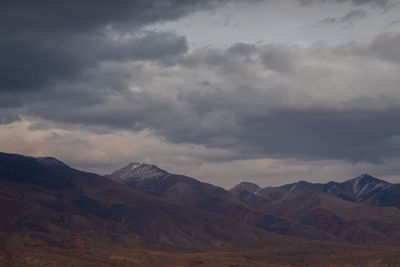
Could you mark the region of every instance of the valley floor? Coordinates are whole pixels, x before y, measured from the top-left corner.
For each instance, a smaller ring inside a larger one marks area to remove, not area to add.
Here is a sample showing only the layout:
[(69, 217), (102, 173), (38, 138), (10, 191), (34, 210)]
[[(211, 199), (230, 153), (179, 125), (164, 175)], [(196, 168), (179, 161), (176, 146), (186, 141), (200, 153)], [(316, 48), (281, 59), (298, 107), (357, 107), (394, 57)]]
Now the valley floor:
[(247, 266), (294, 267), (322, 267), (381, 267), (393, 267), (400, 266), (400, 247), (376, 247), (356, 246), (345, 244), (326, 243), (322, 244), (314, 243), (307, 247), (293, 247), (274, 249), (272, 248), (248, 251), (233, 251), (228, 252), (214, 251), (195, 252), (161, 251), (128, 248), (119, 246), (113, 247), (105, 244), (101, 247), (95, 246), (86, 249), (46, 248), (30, 248), (26, 247), (12, 253), (2, 251), (0, 255), (0, 266), (56, 266), (60, 267), (67, 266), (83, 267), (96, 266)]

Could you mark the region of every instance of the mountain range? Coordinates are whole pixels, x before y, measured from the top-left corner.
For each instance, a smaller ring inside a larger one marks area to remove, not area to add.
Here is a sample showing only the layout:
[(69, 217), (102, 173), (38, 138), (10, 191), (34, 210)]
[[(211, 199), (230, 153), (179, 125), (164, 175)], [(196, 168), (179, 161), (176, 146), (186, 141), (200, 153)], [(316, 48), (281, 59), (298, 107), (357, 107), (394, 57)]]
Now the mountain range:
[(363, 174), (360, 176), (341, 183), (331, 181), (331, 182), (323, 184), (319, 183), (311, 183), (303, 181), (278, 187), (270, 187), (260, 188), (258, 185), (246, 182), (241, 183), (230, 190), (236, 196), (247, 202), (253, 202), (253, 204), (259, 200), (264, 203), (268, 198), (272, 200), (283, 196), (293, 191), (302, 191), (312, 189), (349, 201), (373, 206), (392, 207), (396, 207), (400, 208), (400, 184), (393, 184), (379, 179), (367, 174)]
[(365, 175), (340, 183), (315, 184), (303, 182), (276, 187), (261, 188), (255, 184), (244, 182), (228, 190), (185, 176), (170, 173), (150, 164), (132, 163), (106, 176), (75, 170), (55, 158), (47, 157), (38, 158), (0, 152), (0, 266), (206, 266), (346, 266), (400, 266), (400, 227), (399, 186)]

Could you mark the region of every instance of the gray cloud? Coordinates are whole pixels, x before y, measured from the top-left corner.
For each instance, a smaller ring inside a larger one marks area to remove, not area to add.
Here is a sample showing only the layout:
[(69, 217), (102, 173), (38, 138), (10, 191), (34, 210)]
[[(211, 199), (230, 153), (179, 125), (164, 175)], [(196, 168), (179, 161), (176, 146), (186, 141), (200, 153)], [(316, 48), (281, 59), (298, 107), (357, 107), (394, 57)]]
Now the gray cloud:
[(264, 66), (269, 69), (270, 69), (287, 73), (292, 71), (295, 67), (298, 60), (296, 48), (289, 45), (269, 45), (264, 48), (261, 57), (260, 57)]
[(383, 60), (395, 63), (400, 63), (400, 35), (398, 31), (392, 31), (381, 34), (374, 38), (374, 39), (368, 50), (369, 52), (378, 56)]
[(364, 18), (368, 15), (368, 13), (362, 10), (353, 10), (341, 17), (329, 17), (324, 19), (320, 21), (321, 23), (330, 24), (346, 24), (351, 26), (357, 20)]
[(391, 21), (391, 22), (387, 24), (387, 27), (390, 27), (388, 28), (393, 27), (400, 25), (400, 20), (393, 20), (395, 21)]
[(377, 6), (386, 6), (389, 4), (389, 0), (299, 0), (301, 3), (306, 4), (318, 3), (335, 2), (350, 2), (355, 5), (370, 4)]
[[(351, 43), (343, 45), (331, 46), (319, 43), (310, 46), (290, 45), (258, 45), (236, 44), (226, 49), (200, 49), (176, 58), (174, 65), (159, 65), (149, 62), (109, 62), (95, 68), (87, 79), (76, 83), (59, 84), (41, 96), (21, 95), (20, 101), (26, 103), (28, 98), (34, 100), (24, 108), (25, 113), (51, 121), (89, 127), (104, 127), (110, 129), (125, 129), (135, 131), (147, 130), (171, 143), (187, 143), (230, 151), (224, 160), (258, 158), (296, 158), (304, 160), (346, 160), (352, 163), (365, 162), (378, 164), (387, 159), (400, 157), (400, 144), (397, 140), (400, 135), (400, 96), (398, 91), (400, 62), (396, 57), (390, 57), (400, 46), (399, 32), (389, 32), (378, 36), (367, 43)], [(123, 90), (108, 90), (120, 86)]]

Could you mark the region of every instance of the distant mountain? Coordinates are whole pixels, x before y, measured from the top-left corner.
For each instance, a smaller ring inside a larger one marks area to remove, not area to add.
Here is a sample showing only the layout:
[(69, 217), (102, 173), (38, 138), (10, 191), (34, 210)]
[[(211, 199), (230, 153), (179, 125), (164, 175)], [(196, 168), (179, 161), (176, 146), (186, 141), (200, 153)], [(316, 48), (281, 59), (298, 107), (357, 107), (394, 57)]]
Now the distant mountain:
[[(373, 193), (380, 189), (387, 190), (392, 185), (369, 175), (363, 175), (343, 183), (314, 184), (303, 181), (278, 187), (261, 188), (253, 183), (243, 182), (231, 189), (230, 193), (221, 188), (207, 184), (186, 176), (171, 174), (153, 165), (136, 163), (132, 163), (108, 176), (112, 179), (123, 183), (143, 192), (168, 199), (179, 203), (209, 211), (253, 225), (265, 230), (282, 234), (317, 239), (333, 239), (314, 229), (318, 229), (333, 236), (357, 243), (381, 243), (400, 244), (400, 235), (397, 234), (400, 230), (396, 223), (400, 221), (400, 210), (391, 211), (381, 210), (382, 214), (377, 210), (360, 205), (350, 205), (346, 200), (356, 202), (365, 201), (365, 196), (373, 197)], [(361, 216), (353, 217), (354, 213), (360, 215), (357, 210), (367, 211), (367, 216)], [(370, 213), (378, 214), (373, 219), (368, 217)], [(316, 228), (307, 228), (305, 225), (311, 226)], [(342, 207), (339, 211), (336, 207)]]
[(396, 207), (400, 208), (400, 184), (393, 184), (379, 179), (367, 174), (364, 174), (360, 176), (341, 183), (335, 182), (323, 183), (311, 183), (303, 181), (278, 187), (270, 187), (260, 188), (255, 191), (247, 190), (243, 187), (242, 191), (245, 190), (247, 195), (243, 197), (245, 193), (242, 192), (239, 194), (236, 188), (238, 185), (232, 188), (230, 192), (239, 198), (247, 202), (250, 197), (248, 194), (252, 195), (257, 201), (251, 200), (252, 205), (262, 205), (270, 201), (281, 199), (294, 192), (299, 192), (310, 189), (318, 190), (318, 191), (332, 195), (345, 200), (373, 206)]
[[(129, 186), (139, 191), (155, 196), (164, 198), (187, 206), (194, 207), (228, 217), (257, 227), (270, 232), (312, 239), (327, 240), (331, 240), (336, 238), (316, 228), (272, 215), (268, 213), (257, 211), (249, 205), (222, 188), (206, 183), (201, 182), (195, 179), (186, 176), (169, 173), (153, 165), (142, 163), (132, 163), (106, 176), (113, 180)], [(247, 184), (247, 188), (252, 188), (252, 184)]]
[(400, 184), (392, 184), (387, 182), (371, 176), (367, 174), (364, 174), (359, 177), (354, 178), (343, 183), (338, 183), (332, 182), (325, 188), (325, 192), (329, 193), (343, 199), (369, 205), (378, 206), (385, 206), (389, 207), (391, 206), (400, 208)]
[(255, 194), (256, 191), (260, 189), (261, 188), (257, 185), (253, 183), (245, 182), (243, 182), (233, 187), (230, 191), (231, 193), (240, 199), (252, 205), (253, 206), (259, 201), (260, 197)]
[[(398, 185), (389, 183), (366, 174), (359, 177), (351, 179), (342, 183), (332, 182), (324, 184), (316, 184), (302, 181), (278, 187), (257, 188), (253, 183), (250, 188), (248, 183), (242, 183), (232, 188), (230, 192), (252, 206), (259, 211), (269, 213), (277, 216), (289, 218), (300, 223), (311, 225), (350, 242), (363, 243), (389, 243), (399, 245), (400, 234), (400, 209), (394, 208), (399, 206)], [(386, 206), (389, 208), (377, 207), (373, 206)]]

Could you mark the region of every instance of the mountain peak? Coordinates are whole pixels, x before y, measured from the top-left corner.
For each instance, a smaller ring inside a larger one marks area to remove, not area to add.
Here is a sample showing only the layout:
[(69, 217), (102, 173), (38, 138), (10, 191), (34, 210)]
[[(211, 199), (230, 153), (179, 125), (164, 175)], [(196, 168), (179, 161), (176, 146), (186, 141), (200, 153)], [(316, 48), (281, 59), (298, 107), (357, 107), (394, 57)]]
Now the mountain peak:
[(41, 164), (46, 165), (52, 165), (67, 166), (66, 164), (59, 160), (53, 157), (36, 157), (37, 161)]
[(142, 181), (152, 179), (162, 179), (168, 177), (170, 174), (164, 170), (161, 169), (154, 165), (146, 163), (133, 162), (107, 176), (111, 178), (112, 180), (117, 181), (124, 184), (132, 182)]
[(354, 193), (357, 197), (367, 194), (379, 188), (384, 188), (390, 185), (391, 184), (387, 182), (379, 179), (368, 174), (363, 174), (358, 177), (351, 179), (346, 182), (344, 182), (352, 185)]
[(358, 183), (365, 184), (375, 184), (380, 183), (389, 184), (389, 183), (383, 180), (377, 178), (366, 173), (362, 174), (360, 176), (349, 180), (348, 182)]
[(358, 179), (362, 179), (375, 180), (373, 179), (379, 180), (375, 177), (373, 177), (373, 176), (366, 173), (363, 173), (365, 174), (361, 174), (358, 178), (357, 176)]
[(249, 182), (241, 182), (241, 183), (234, 186), (230, 191), (236, 195), (236, 194), (240, 194), (246, 191), (252, 194), (256, 192), (260, 188), (257, 184)]

